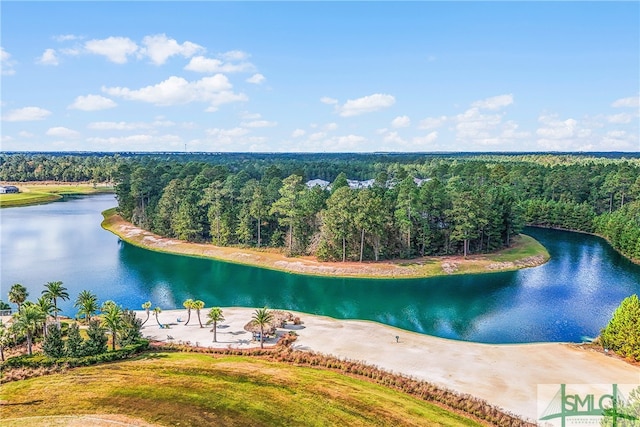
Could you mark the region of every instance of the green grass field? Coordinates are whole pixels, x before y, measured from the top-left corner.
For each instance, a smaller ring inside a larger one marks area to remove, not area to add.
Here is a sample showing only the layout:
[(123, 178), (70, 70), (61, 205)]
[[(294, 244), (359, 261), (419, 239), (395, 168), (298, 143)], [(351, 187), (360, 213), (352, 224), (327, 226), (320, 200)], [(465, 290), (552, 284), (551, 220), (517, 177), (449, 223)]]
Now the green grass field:
[(46, 425), (28, 417), (43, 417), (55, 415), (121, 414), (159, 425), (277, 426), (390, 425), (399, 426), (412, 425), (473, 426), (481, 424), (397, 391), (327, 370), (299, 367), (242, 356), (219, 356), (191, 353), (146, 353), (135, 360), (75, 369), (66, 372), (3, 384), (0, 396), (0, 426)]
[(18, 185), (21, 193), (13, 194), (0, 194), (0, 207), (13, 207), (47, 203), (60, 199), (65, 195), (87, 195), (101, 193), (108, 193), (113, 192), (113, 187), (103, 185), (95, 186), (91, 184), (54, 184), (50, 185), (36, 184)]

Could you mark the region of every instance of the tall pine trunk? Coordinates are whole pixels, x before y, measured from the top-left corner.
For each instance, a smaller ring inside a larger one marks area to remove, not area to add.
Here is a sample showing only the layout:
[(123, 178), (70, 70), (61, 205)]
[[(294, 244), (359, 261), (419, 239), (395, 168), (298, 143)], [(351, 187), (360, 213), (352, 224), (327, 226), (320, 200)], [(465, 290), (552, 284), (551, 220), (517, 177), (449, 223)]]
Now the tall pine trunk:
[(363, 255), (364, 241), (365, 229), (363, 228), (361, 232), (361, 236), (360, 251), (360, 262), (364, 261), (363, 260)]
[(261, 245), (261, 219), (259, 216), (257, 219), (257, 246), (260, 247)]

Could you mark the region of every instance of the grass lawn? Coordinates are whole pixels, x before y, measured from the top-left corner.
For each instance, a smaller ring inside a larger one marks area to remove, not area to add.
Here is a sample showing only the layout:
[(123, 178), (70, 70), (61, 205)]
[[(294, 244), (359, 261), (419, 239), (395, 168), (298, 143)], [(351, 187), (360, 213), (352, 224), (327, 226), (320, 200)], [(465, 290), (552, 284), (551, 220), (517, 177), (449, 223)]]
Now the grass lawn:
[(104, 185), (82, 184), (31, 184), (27, 183), (17, 185), (21, 193), (13, 194), (0, 194), (0, 207), (15, 207), (52, 202), (61, 198), (65, 195), (87, 195), (101, 193), (108, 193), (113, 192), (113, 187)]
[(191, 353), (147, 353), (135, 360), (74, 369), (67, 372), (3, 384), (0, 396), (0, 426), (43, 425), (36, 418), (28, 419), (24, 417), (44, 417), (53, 415), (120, 414), (160, 425), (281, 426), (348, 425), (436, 425), (451, 426), (482, 425), (471, 420), (397, 391), (327, 370), (299, 367), (242, 356), (219, 356)]

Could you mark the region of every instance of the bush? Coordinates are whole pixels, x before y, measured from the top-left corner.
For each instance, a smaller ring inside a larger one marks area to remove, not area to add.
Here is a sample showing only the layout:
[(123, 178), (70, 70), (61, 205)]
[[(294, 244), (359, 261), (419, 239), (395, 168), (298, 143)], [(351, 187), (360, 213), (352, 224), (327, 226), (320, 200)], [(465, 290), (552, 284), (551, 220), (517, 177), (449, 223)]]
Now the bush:
[(72, 358), (80, 357), (84, 355), (84, 341), (80, 334), (78, 325), (74, 323), (69, 327), (67, 340), (65, 343), (65, 356)]
[(83, 353), (86, 355), (97, 355), (103, 353), (107, 351), (107, 345), (108, 339), (106, 335), (105, 330), (101, 325), (99, 320), (92, 320), (89, 322), (89, 326), (87, 330), (88, 339), (84, 342), (83, 349)]
[(55, 324), (51, 324), (47, 326), (47, 334), (43, 342), (43, 351), (46, 356), (52, 358), (59, 358), (64, 356), (64, 343), (62, 337), (61, 330)]
[(34, 369), (39, 368), (62, 367), (72, 367), (85, 366), (125, 359), (145, 350), (149, 347), (149, 342), (145, 340), (140, 340), (134, 344), (126, 346), (115, 351), (111, 351), (100, 354), (74, 358), (68, 357), (52, 358), (42, 354), (27, 355), (14, 357), (8, 359), (0, 365), (0, 369), (5, 370), (20, 368), (27, 368)]
[(605, 349), (611, 349), (621, 356), (630, 358), (636, 361), (640, 361), (640, 301), (637, 295), (633, 295), (623, 300), (619, 307), (615, 311), (612, 318), (608, 324), (601, 332), (601, 340), (602, 344)]

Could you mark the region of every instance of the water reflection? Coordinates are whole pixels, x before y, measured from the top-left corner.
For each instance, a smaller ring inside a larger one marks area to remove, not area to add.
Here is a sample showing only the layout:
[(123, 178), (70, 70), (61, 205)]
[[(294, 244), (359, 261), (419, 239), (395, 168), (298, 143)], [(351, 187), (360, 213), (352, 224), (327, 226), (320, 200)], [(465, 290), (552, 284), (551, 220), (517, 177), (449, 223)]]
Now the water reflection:
[[(526, 232), (545, 244), (553, 259), (543, 266), (516, 272), (409, 280), (374, 280), (330, 278), (303, 276), (201, 259), (150, 252), (124, 243), (99, 227), (101, 211), (115, 205), (114, 196), (97, 196), (46, 205), (0, 211), (1, 250), (0, 254), (1, 294), (5, 300), (11, 283), (24, 283), (33, 298), (39, 296), (46, 281), (62, 280), (73, 298), (83, 289), (92, 289), (101, 301), (113, 299), (128, 307), (137, 309), (146, 299), (165, 309), (181, 307), (186, 298), (202, 299), (208, 306), (268, 306), (344, 318), (371, 320), (418, 332), (450, 338), (497, 343), (547, 341), (580, 341), (583, 336), (596, 336), (621, 300), (640, 289), (640, 268), (617, 254), (601, 239), (588, 235), (530, 228)], [(60, 304), (66, 314), (74, 314), (73, 301)]]

